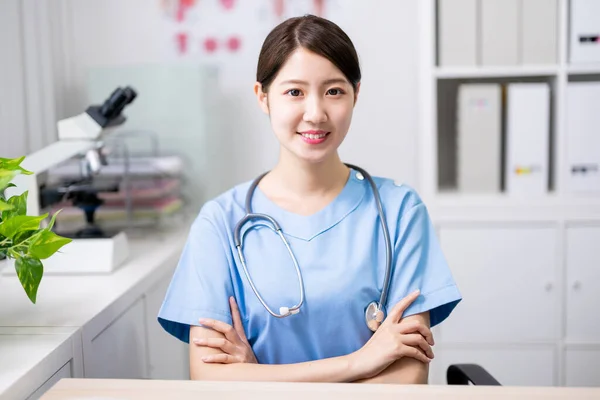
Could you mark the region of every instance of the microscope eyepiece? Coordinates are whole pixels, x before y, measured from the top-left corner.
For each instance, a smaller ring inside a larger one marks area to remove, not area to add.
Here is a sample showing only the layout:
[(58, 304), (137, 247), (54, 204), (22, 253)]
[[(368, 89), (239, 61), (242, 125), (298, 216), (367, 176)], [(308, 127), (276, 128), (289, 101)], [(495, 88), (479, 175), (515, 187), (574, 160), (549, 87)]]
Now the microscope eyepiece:
[(103, 104), (100, 109), (100, 114), (107, 119), (111, 119), (117, 117), (121, 113), (125, 106), (129, 104), (136, 98), (137, 94), (134, 89), (128, 86), (124, 88), (119, 87), (113, 91), (113, 92), (109, 97)]

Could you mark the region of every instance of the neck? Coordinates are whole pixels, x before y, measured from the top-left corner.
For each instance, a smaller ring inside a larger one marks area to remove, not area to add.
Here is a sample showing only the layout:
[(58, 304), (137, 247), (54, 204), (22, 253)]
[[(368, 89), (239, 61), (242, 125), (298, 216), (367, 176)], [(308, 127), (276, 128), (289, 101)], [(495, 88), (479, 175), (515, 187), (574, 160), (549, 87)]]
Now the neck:
[(304, 197), (317, 196), (331, 192), (339, 191), (346, 183), (348, 178), (349, 170), (341, 161), (337, 153), (328, 159), (318, 163), (307, 163), (283, 152), (286, 150), (282, 150), (279, 160), (277, 164), (270, 173), (272, 182), (277, 184), (284, 192), (298, 196)]

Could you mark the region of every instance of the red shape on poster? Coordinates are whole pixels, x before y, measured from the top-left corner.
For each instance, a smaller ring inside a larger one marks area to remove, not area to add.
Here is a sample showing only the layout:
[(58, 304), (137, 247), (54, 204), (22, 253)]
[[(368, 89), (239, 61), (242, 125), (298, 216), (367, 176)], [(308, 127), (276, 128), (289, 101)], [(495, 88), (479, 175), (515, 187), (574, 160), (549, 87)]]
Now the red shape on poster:
[(188, 37), (187, 33), (179, 33), (177, 34), (176, 35), (177, 47), (180, 54), (183, 54), (187, 52), (188, 38)]
[(234, 8), (235, 4), (235, 0), (220, 0), (221, 4), (226, 10), (230, 10)]
[(274, 2), (274, 12), (277, 17), (280, 18), (283, 16), (284, 12), (284, 0), (273, 0)]
[(187, 11), (195, 5), (196, 1), (197, 0), (178, 0), (176, 16), (176, 20), (181, 23), (185, 18)]
[(322, 17), (323, 16), (324, 0), (313, 0), (314, 9), (315, 11), (315, 15)]
[(212, 53), (216, 51), (217, 47), (217, 42), (214, 38), (210, 37), (204, 40), (204, 46), (205, 50), (209, 53)]
[(227, 41), (227, 45), (228, 49), (232, 52), (236, 52), (240, 48), (241, 44), (241, 40), (237, 37), (235, 36), (231, 36)]

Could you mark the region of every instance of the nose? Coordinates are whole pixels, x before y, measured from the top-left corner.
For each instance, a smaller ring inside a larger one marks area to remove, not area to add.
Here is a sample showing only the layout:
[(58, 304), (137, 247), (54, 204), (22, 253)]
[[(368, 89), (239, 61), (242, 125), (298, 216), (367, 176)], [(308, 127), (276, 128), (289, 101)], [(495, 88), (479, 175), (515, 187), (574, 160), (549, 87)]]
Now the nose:
[(327, 113), (325, 108), (321, 99), (316, 96), (306, 98), (305, 106), (305, 110), (303, 120), (310, 123), (317, 124), (323, 123), (327, 121)]

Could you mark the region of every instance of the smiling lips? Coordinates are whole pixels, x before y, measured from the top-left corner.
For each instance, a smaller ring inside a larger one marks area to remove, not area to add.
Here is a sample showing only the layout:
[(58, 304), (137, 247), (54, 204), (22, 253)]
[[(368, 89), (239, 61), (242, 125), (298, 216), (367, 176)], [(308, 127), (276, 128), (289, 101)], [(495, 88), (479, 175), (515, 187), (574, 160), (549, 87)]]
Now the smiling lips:
[(302, 138), (306, 143), (313, 144), (319, 144), (325, 141), (329, 133), (329, 132), (321, 130), (309, 130), (307, 131), (299, 132)]

